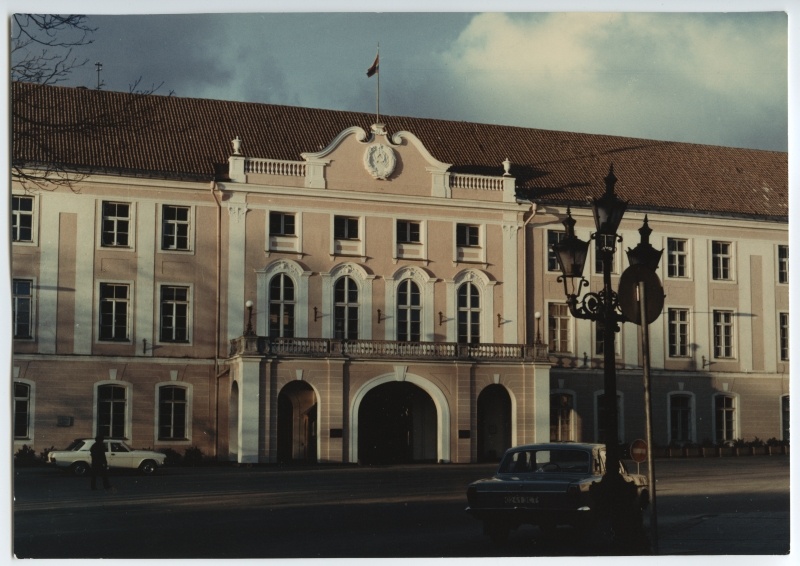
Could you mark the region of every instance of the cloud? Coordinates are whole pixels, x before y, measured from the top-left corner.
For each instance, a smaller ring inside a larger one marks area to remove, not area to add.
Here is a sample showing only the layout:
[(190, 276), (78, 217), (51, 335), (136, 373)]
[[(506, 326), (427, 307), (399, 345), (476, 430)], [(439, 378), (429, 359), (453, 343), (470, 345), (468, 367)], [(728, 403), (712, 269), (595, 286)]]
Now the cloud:
[[(456, 81), (468, 83), (470, 89), (480, 93), (471, 111), (480, 112), (479, 106), (503, 108), (497, 116), (508, 123), (556, 129), (737, 145), (750, 143), (754, 137), (773, 138), (772, 147), (785, 150), (787, 111), (787, 22), (784, 14), (676, 14), (614, 13), (494, 14), (477, 14), (445, 55)], [(770, 132), (754, 136), (753, 127)], [(734, 141), (724, 141), (733, 133)]]

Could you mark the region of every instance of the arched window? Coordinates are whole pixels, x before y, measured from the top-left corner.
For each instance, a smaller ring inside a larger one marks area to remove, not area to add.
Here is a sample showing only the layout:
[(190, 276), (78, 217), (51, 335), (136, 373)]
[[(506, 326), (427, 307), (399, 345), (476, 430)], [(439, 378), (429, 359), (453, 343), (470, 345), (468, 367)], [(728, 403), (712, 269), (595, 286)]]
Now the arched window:
[(694, 420), (692, 402), (692, 396), (688, 394), (680, 394), (676, 393), (669, 396), (670, 426), (670, 442), (681, 444), (694, 442), (693, 435)]
[(478, 289), (472, 282), (466, 282), (458, 288), (457, 302), (458, 310), (457, 316), (458, 326), (458, 336), (457, 340), (459, 343), (474, 344), (480, 343), (480, 318), (481, 314), (480, 301), (480, 294)]
[(358, 339), (359, 315), (358, 292), (358, 288), (354, 280), (347, 276), (337, 279), (334, 288), (334, 338), (339, 339), (349, 339), (353, 340)]
[(550, 396), (550, 440), (555, 442), (562, 441), (572, 441), (576, 440), (574, 437), (574, 395), (568, 392), (553, 392)]
[(295, 293), (294, 284), (291, 278), (285, 273), (279, 273), (272, 278), (269, 285), (269, 318), (268, 335), (273, 338), (280, 337), (293, 337), (295, 325)]
[(113, 385), (102, 385), (98, 386), (97, 397), (97, 427), (96, 434), (101, 434), (108, 438), (124, 438), (126, 429), (127, 389), (125, 386)]
[(781, 413), (782, 435), (781, 439), (785, 441), (789, 441), (790, 437), (790, 408), (789, 395), (785, 395), (781, 397)]
[(719, 394), (714, 396), (715, 434), (715, 442), (718, 444), (724, 444), (735, 440), (737, 436), (736, 425), (736, 397), (732, 395)]
[(421, 340), (421, 300), (419, 287), (414, 281), (406, 280), (401, 282), (398, 287), (397, 302), (397, 340), (417, 342)]
[(158, 417), (158, 436), (159, 440), (182, 440), (186, 438), (187, 420), (187, 396), (185, 387), (170, 385), (159, 387), (158, 394), (159, 398)]

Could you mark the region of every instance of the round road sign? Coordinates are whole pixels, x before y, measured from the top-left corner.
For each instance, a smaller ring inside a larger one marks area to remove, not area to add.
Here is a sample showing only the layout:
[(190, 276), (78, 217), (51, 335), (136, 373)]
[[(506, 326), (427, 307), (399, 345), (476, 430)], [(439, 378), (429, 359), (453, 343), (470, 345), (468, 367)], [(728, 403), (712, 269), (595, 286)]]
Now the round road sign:
[(656, 274), (644, 266), (639, 264), (629, 266), (623, 273), (620, 278), (618, 297), (620, 308), (626, 319), (641, 326), (641, 313), (639, 303), (639, 294), (638, 287), (640, 282), (644, 284), (646, 297), (645, 313), (646, 323), (650, 324), (660, 317), (664, 304), (664, 294), (660, 279)]
[(644, 463), (647, 459), (647, 442), (641, 439), (637, 439), (632, 442), (629, 449), (631, 458), (634, 462), (639, 463)]

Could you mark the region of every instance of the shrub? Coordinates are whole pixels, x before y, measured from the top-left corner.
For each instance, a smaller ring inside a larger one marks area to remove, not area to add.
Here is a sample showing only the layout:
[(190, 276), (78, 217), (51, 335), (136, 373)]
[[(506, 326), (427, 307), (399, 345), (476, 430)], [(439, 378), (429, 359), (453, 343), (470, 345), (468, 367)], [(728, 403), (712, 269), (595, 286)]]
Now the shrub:
[(204, 459), (204, 455), (200, 449), (196, 447), (191, 447), (185, 449), (183, 460), (184, 465), (193, 466), (200, 465)]
[(36, 454), (35, 450), (27, 445), (23, 445), (15, 454), (14, 458), (14, 462), (16, 466), (24, 467), (33, 466), (41, 463)]
[(172, 466), (177, 466), (182, 464), (183, 458), (181, 454), (174, 450), (169, 448), (165, 448), (160, 451), (166, 455), (165, 465)]

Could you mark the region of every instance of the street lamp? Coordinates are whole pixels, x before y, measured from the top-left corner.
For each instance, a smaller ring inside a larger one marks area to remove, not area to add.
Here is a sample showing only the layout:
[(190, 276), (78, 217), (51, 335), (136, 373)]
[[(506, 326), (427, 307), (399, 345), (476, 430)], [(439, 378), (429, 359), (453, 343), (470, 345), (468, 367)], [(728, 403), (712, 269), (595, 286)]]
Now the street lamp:
[[(592, 207), (596, 230), (590, 237), (596, 241), (603, 268), (603, 289), (597, 292), (591, 291), (581, 294), (582, 287), (588, 287), (589, 283), (583, 275), (589, 243), (578, 238), (575, 234), (574, 227), (576, 223), (569, 208), (563, 223), (566, 231), (564, 239), (552, 246), (562, 273), (558, 278), (563, 284), (569, 310), (573, 317), (590, 320), (602, 325), (604, 352), (604, 420), (606, 451), (606, 472), (603, 479), (597, 486), (597, 493), (600, 504), (608, 512), (617, 542), (627, 537), (636, 537), (633, 513), (628, 512), (631, 494), (620, 473), (620, 447), (619, 443), (615, 346), (615, 334), (626, 319), (620, 308), (618, 295), (611, 286), (611, 273), (617, 242), (622, 242), (622, 238), (617, 232), (628, 203), (617, 196), (614, 191), (616, 181), (612, 164), (605, 179), (606, 191), (601, 197), (592, 199)], [(647, 248), (650, 230), (646, 220), (642, 230), (642, 244), (630, 252), (633, 256), (631, 260), (646, 265), (654, 270), (660, 257), (660, 251), (657, 260)]]

